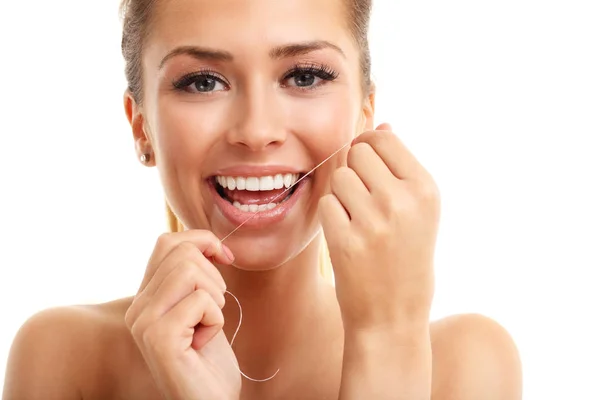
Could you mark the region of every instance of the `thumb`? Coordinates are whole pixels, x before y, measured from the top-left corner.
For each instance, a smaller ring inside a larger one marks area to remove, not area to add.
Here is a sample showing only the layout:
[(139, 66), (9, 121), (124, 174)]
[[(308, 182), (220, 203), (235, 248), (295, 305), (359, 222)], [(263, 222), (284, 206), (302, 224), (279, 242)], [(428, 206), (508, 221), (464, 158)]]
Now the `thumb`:
[(377, 126), (376, 130), (385, 131), (392, 131), (392, 127), (391, 124), (387, 123), (383, 123), (378, 126)]

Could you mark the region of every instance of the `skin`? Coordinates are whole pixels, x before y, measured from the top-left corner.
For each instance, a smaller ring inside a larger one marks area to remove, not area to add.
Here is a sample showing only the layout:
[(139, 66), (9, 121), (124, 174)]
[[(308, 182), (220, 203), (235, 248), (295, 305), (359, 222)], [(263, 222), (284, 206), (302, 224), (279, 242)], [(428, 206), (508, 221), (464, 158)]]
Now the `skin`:
[[(456, 315), (430, 324), (429, 313), (433, 291), (433, 259), (439, 214), (439, 194), (432, 178), (386, 124), (373, 127), (374, 91), (362, 93), (357, 50), (348, 31), (342, 6), (338, 1), (186, 0), (160, 3), (143, 56), (144, 100), (137, 105), (126, 92), (125, 107), (139, 155), (152, 154), (148, 166), (157, 167), (170, 204), (189, 231), (159, 237), (136, 296), (108, 303), (46, 310), (30, 318), (19, 332), (11, 350), (3, 399), (157, 399), (161, 398), (260, 399), (414, 399), (509, 400), (521, 398), (521, 367), (516, 347), (506, 330), (493, 320), (479, 315)], [(218, 241), (235, 227), (219, 214), (204, 182), (219, 169), (235, 165), (279, 164), (308, 170), (356, 136), (354, 143), (316, 171), (303, 196), (285, 221), (262, 230), (241, 229), (221, 246)], [(293, 65), (307, 62), (327, 65), (338, 73), (337, 78), (306, 92), (281, 78)], [(211, 68), (228, 82), (209, 95), (174, 91), (172, 81), (199, 68)], [(268, 53), (277, 46), (324, 39), (341, 50), (324, 48), (293, 57), (271, 58)], [(160, 66), (163, 57), (176, 47), (194, 45), (230, 52), (233, 60), (206, 60), (179, 53)], [(327, 240), (336, 278), (335, 290), (318, 273), (319, 233), (322, 229)], [(229, 344), (239, 319), (238, 304), (224, 293), (226, 287), (243, 305), (244, 323), (232, 351)], [(280, 370), (275, 379), (260, 383), (241, 380), (236, 364), (248, 375), (261, 380)], [(228, 259), (227, 248), (235, 256), (233, 263)]]

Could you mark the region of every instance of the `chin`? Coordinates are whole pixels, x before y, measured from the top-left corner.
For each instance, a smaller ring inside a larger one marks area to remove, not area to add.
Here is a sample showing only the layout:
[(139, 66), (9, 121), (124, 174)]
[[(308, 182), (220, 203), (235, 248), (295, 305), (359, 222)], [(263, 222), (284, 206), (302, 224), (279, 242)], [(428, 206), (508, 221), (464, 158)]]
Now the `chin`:
[(232, 266), (240, 270), (249, 271), (270, 271), (281, 267), (293, 260), (303, 253), (306, 249), (317, 237), (320, 231), (317, 226), (312, 233), (307, 235), (305, 230), (302, 238), (298, 237), (302, 232), (289, 232), (283, 235), (279, 234), (275, 234), (263, 236), (255, 235), (244, 237), (231, 238), (231, 242), (227, 244), (235, 254), (235, 260)]

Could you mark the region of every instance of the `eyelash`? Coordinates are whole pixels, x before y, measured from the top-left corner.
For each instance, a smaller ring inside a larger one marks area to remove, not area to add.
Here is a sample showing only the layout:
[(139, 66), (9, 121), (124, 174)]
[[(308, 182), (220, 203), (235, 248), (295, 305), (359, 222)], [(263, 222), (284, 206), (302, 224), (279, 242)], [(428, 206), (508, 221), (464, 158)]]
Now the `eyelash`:
[[(325, 82), (330, 82), (335, 80), (339, 75), (334, 69), (324, 64), (314, 64), (297, 64), (286, 72), (283, 79), (284, 82), (296, 76), (303, 75), (313, 75)], [(208, 78), (213, 79), (228, 87), (229, 83), (222, 76), (212, 69), (207, 68), (191, 73), (187, 74), (173, 82), (173, 86), (175, 90), (189, 92), (188, 87), (198, 81), (199, 78)], [(318, 84), (307, 88), (301, 87), (294, 88), (302, 91), (310, 91), (322, 85), (323, 83)], [(199, 92), (206, 95), (213, 92)]]
[(222, 77), (215, 71), (211, 69), (206, 68), (195, 72), (189, 73), (185, 75), (177, 80), (173, 81), (173, 86), (175, 90), (185, 91), (188, 92), (187, 88), (194, 83), (200, 78), (208, 78), (213, 79), (227, 86), (229, 85), (226, 80)]
[[(295, 76), (302, 75), (313, 75), (327, 82), (334, 81), (339, 75), (334, 69), (324, 64), (297, 64), (286, 72), (283, 79), (285, 81)], [(317, 87), (322, 85), (322, 83), (308, 88), (297, 88), (303, 90), (313, 90)]]

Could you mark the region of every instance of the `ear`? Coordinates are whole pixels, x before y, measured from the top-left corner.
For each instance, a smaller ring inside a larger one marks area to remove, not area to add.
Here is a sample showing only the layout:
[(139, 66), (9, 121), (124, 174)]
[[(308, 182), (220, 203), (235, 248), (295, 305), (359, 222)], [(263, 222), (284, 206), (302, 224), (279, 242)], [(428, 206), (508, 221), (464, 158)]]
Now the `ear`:
[(375, 85), (372, 81), (368, 90), (369, 90), (363, 102), (361, 117), (362, 126), (359, 127), (361, 133), (365, 131), (369, 131), (374, 129), (375, 100), (376, 89)]
[(150, 160), (143, 164), (147, 166), (155, 166), (155, 158), (153, 154), (152, 146), (150, 138), (146, 133), (144, 116), (141, 109), (134, 99), (130, 91), (126, 90), (123, 97), (125, 113), (131, 127), (135, 145), (135, 148), (138, 160), (141, 160), (142, 155), (146, 154), (150, 155)]

